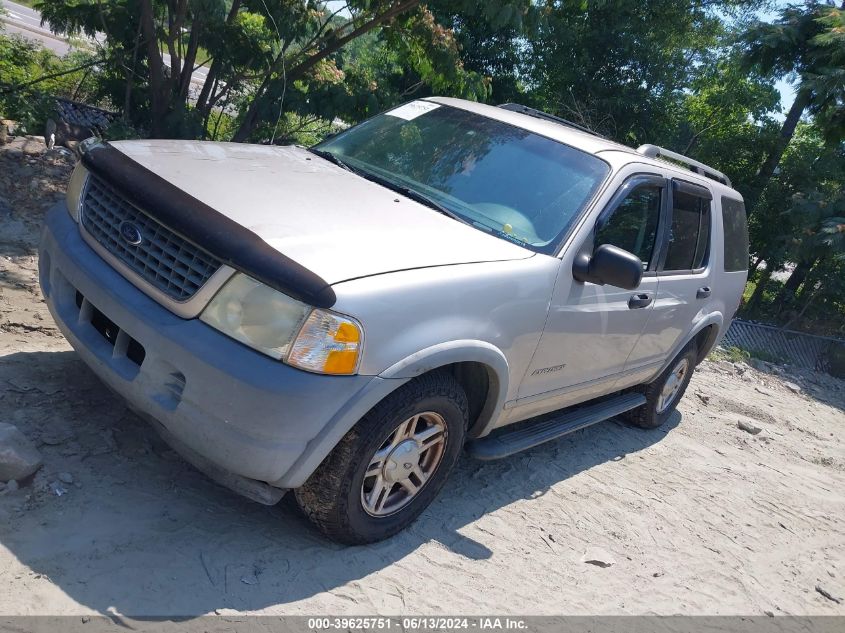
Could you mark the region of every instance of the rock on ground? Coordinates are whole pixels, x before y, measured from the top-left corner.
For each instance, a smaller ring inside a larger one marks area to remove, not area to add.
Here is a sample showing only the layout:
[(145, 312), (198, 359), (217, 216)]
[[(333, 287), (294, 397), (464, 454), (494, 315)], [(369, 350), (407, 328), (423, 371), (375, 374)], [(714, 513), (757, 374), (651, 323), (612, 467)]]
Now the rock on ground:
[(13, 480), (21, 480), (33, 474), (42, 464), (41, 456), (34, 444), (23, 435), (18, 428), (10, 424), (0, 423), (0, 481), (5, 482)]

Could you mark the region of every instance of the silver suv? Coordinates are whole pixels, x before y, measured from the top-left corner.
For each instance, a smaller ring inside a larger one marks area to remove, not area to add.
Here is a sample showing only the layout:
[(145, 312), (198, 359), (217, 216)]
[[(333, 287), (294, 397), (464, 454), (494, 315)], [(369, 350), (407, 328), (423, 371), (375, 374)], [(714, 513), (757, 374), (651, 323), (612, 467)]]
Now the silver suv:
[(40, 253), (40, 282), (49, 308), (67, 339), (102, 380), (152, 423), (176, 450), (215, 480), (252, 499), (272, 505), (289, 489), (312, 521), (331, 539), (363, 544), (388, 537), (411, 523), (436, 496), (463, 450), (482, 460), (504, 457), (617, 415), (647, 429), (667, 421), (698, 364), (726, 330), (746, 282), (747, 233), (743, 201), (723, 174), (685, 157), (648, 144), (634, 151), (554, 117), (515, 104), (498, 107), (434, 97), (401, 105), (310, 148), (174, 141), (88, 142), (69, 184), (66, 203), (48, 213)]

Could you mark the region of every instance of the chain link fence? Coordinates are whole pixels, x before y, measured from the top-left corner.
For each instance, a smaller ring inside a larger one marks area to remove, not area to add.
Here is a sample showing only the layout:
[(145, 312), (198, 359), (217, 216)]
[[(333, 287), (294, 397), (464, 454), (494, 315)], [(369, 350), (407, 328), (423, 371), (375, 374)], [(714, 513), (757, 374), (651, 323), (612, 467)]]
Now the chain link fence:
[(805, 368), (831, 373), (838, 375), (845, 360), (845, 339), (823, 336), (812, 335), (792, 330), (787, 330), (773, 326), (735, 319), (732, 323), (722, 342), (722, 346), (733, 346), (744, 350), (757, 357), (774, 362), (784, 362)]

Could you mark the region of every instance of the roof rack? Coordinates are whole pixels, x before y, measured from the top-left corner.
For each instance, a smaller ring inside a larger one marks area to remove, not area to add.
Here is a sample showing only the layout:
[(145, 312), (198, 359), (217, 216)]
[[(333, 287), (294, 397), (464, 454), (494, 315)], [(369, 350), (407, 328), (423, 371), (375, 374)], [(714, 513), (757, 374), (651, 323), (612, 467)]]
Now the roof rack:
[[(693, 172), (704, 176), (731, 187), (731, 182), (727, 175), (694, 159), (653, 144), (645, 144), (637, 147), (636, 152), (649, 158), (667, 158), (686, 166)], [(500, 108), (538, 118), (556, 122), (606, 140), (612, 140), (586, 127), (560, 117), (516, 103), (506, 103), (498, 106)]]
[(586, 127), (560, 117), (516, 103), (507, 103), (497, 106), (500, 108), (538, 118), (556, 122), (603, 139), (607, 138), (600, 134)]
[(640, 154), (652, 158), (667, 158), (680, 163), (688, 167), (693, 172), (717, 181), (730, 187), (732, 186), (730, 179), (723, 173), (700, 162), (683, 155), (652, 144), (645, 144), (638, 147), (636, 151)]

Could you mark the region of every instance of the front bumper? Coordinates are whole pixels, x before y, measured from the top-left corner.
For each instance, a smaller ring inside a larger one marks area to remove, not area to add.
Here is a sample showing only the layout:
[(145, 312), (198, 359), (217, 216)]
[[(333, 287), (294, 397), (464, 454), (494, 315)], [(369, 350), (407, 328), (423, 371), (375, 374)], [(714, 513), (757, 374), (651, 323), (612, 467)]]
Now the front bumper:
[[(132, 408), (163, 425), (163, 434), (187, 459), (223, 483), (250, 497), (249, 483), (266, 482), (277, 488), (300, 486), (305, 475), (299, 462), (309, 454), (309, 443), (320, 444), (334, 424), (361, 407), (362, 394), (373, 392), (374, 383), (390, 382), (368, 376), (330, 377), (302, 372), (247, 348), (196, 319), (185, 320), (174, 315), (129, 283), (87, 246), (62, 203), (48, 212), (40, 248), (39, 274), (43, 294), (55, 321), (73, 347), (104, 383), (126, 399)], [(242, 477), (246, 486), (232, 484)], [(285, 477), (296, 464), (296, 474)]]

